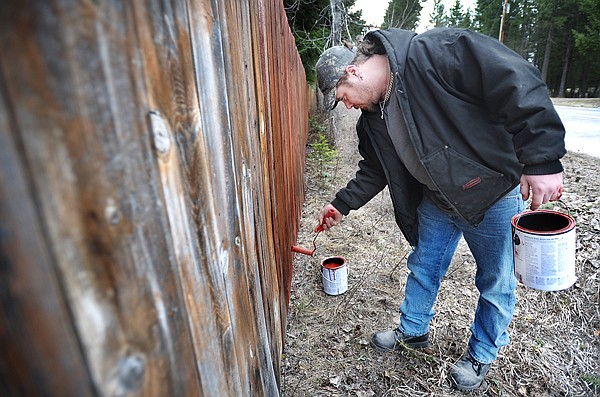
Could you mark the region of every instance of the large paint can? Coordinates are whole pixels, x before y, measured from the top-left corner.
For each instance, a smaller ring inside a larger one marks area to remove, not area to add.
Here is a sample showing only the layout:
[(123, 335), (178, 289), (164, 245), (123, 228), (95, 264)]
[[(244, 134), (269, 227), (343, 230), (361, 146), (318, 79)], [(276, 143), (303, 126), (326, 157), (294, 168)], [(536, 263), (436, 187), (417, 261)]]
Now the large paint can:
[(573, 285), (577, 279), (575, 272), (576, 254), (576, 241), (575, 220), (569, 215), (561, 212), (549, 210), (537, 210), (535, 211), (528, 211), (515, 215), (512, 220), (515, 275), (522, 284), (535, 289), (546, 291), (557, 291), (565, 289)]
[(329, 295), (338, 295), (347, 291), (348, 287), (348, 279), (349, 269), (345, 259), (340, 256), (336, 256), (323, 259), (321, 263), (321, 269), (324, 292)]

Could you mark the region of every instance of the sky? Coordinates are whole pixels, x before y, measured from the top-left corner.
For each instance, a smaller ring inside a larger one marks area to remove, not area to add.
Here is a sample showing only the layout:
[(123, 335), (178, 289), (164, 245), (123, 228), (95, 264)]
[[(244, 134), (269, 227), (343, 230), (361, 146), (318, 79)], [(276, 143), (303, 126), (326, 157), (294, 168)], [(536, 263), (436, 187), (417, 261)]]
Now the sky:
[[(389, 1), (390, 0), (357, 0), (355, 4), (355, 9), (362, 9), (363, 13), (363, 19), (367, 24), (378, 25), (382, 23)], [(422, 3), (423, 7), (421, 14), (421, 26), (417, 27), (417, 32), (421, 32), (428, 29), (429, 14), (432, 13), (433, 9), (434, 0), (427, 0)], [(473, 9), (475, 8), (476, 0), (460, 0), (464, 10), (468, 7)], [(450, 9), (455, 4), (455, 0), (442, 0), (446, 11)]]

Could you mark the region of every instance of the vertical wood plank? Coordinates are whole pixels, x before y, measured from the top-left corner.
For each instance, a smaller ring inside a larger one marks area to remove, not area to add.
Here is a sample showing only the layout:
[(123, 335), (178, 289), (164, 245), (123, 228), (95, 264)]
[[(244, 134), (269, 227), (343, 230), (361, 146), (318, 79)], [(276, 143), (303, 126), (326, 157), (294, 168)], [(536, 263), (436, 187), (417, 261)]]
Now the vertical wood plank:
[(15, 122), (24, 144), (24, 156), (32, 167), (33, 185), (40, 199), (41, 213), (46, 222), (48, 236), (73, 317), (94, 384), (103, 395), (119, 395), (125, 393), (141, 393), (145, 395), (178, 395), (187, 390), (198, 390), (188, 328), (184, 317), (171, 315), (179, 309), (185, 315), (170, 265), (170, 242), (164, 240), (164, 215), (155, 204), (158, 198), (152, 168), (150, 143), (135, 78), (135, 46), (129, 8), (117, 1), (83, 5), (65, 1), (51, 3), (37, 2), (29, 10), (24, 3), (16, 12), (24, 19), (9, 32), (4, 48), (13, 55), (7, 71), (7, 93), (19, 106), (15, 112)]
[(0, 67), (0, 319), (0, 395), (7, 397), (14, 396), (54, 395), (69, 396), (93, 396), (94, 394), (84, 358), (81, 354), (77, 335), (71, 324), (69, 310), (63, 299), (61, 288), (54, 266), (52, 254), (48, 248), (44, 230), (46, 226), (40, 221), (38, 206), (31, 191), (30, 169), (20, 155), (21, 142), (9, 133), (12, 129), (10, 109), (16, 104), (6, 97), (4, 72)]
[[(265, 312), (261, 275), (267, 274), (276, 275), (277, 271), (272, 260), (260, 263), (258, 259), (254, 230), (264, 228), (263, 224), (255, 221), (256, 207), (260, 207), (269, 197), (266, 193), (265, 186), (256, 183), (266, 172), (256, 166), (260, 164), (260, 142), (256, 139), (258, 126), (255, 121), (258, 117), (255, 89), (254, 68), (262, 65), (253, 65), (252, 49), (251, 8), (248, 3), (226, 2), (219, 9), (219, 17), (222, 22), (222, 47), (225, 70), (225, 87), (229, 110), (229, 130), (225, 132), (231, 136), (232, 156), (237, 192), (235, 206), (238, 226), (231, 230), (231, 238), (240, 240), (240, 250), (229, 271), (232, 275), (230, 283), (226, 283), (236, 339), (243, 338), (251, 347), (237, 352), (238, 365), (249, 377), (241, 380), (252, 385), (255, 393), (265, 395), (277, 394), (277, 377), (275, 369), (281, 356), (281, 349), (277, 350), (277, 340), (282, 340), (281, 332), (275, 335), (268, 333), (266, 317), (271, 317), (279, 313), (273, 311)], [(277, 294), (279, 290), (279, 284), (270, 284), (270, 289)], [(265, 388), (256, 390), (257, 385)], [(265, 281), (274, 278), (268, 277)]]

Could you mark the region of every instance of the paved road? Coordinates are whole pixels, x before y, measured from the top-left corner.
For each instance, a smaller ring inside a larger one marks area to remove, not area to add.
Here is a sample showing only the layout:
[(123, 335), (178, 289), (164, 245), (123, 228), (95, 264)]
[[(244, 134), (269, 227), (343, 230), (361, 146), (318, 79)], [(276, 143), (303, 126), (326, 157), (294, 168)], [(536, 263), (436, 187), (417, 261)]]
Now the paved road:
[(560, 106), (555, 107), (565, 126), (566, 132), (566, 136), (565, 140), (567, 150), (573, 152), (578, 152), (600, 157), (600, 108), (585, 108)]

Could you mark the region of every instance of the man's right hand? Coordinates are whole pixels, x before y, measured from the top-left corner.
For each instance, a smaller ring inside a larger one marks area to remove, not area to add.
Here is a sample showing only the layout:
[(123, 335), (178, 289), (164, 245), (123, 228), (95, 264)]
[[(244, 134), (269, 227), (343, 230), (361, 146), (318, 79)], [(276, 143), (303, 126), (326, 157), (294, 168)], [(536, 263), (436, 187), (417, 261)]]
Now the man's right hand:
[(530, 206), (531, 210), (536, 210), (539, 206), (548, 202), (556, 201), (561, 198), (563, 191), (563, 173), (543, 175), (522, 175), (521, 179), (520, 188), (521, 193), (524, 200), (528, 200), (531, 192), (532, 197), (532, 201)]
[[(327, 203), (321, 210), (318, 215), (319, 225), (322, 225), (323, 230), (328, 230), (332, 227), (336, 225), (342, 220), (343, 216), (333, 205)], [(333, 216), (329, 217), (326, 217), (330, 210), (333, 210), (334, 212)]]

